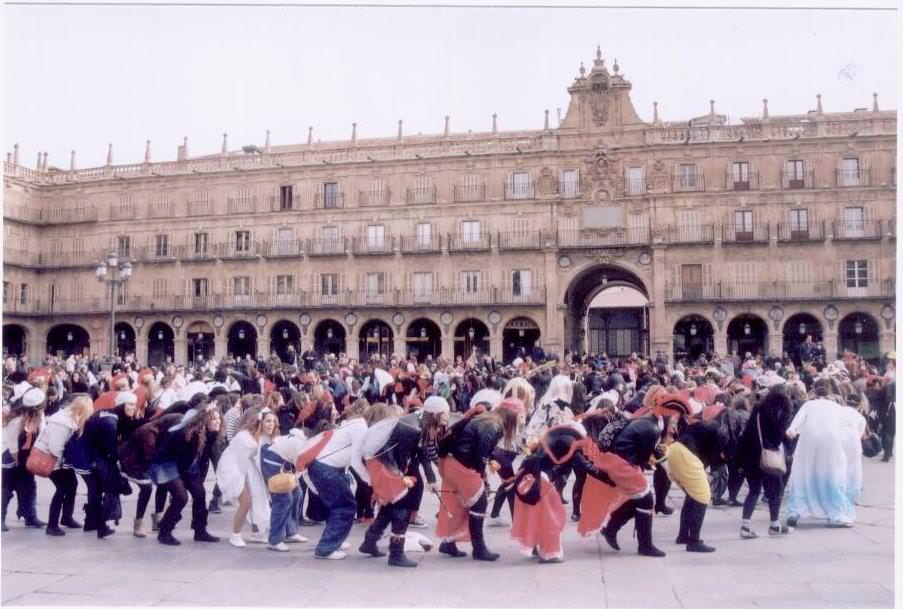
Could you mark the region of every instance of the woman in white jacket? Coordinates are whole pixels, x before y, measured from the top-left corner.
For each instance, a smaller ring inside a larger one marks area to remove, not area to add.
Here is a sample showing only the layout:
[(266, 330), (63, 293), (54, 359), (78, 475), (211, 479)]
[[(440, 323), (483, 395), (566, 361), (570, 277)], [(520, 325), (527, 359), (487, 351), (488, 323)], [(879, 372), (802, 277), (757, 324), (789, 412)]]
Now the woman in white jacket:
[(221, 457), (217, 469), (217, 482), (222, 492), (223, 501), (238, 500), (238, 504), (233, 520), (233, 533), (230, 538), (230, 544), (236, 547), (243, 547), (247, 544), (241, 535), (242, 526), (250, 515), (250, 523), (260, 530), (249, 539), (255, 543), (265, 543), (267, 538), (264, 532), (268, 526), (270, 517), (269, 493), (260, 468), (260, 447), (271, 442), (278, 429), (277, 415), (267, 408), (253, 408), (244, 413), (238, 430)]

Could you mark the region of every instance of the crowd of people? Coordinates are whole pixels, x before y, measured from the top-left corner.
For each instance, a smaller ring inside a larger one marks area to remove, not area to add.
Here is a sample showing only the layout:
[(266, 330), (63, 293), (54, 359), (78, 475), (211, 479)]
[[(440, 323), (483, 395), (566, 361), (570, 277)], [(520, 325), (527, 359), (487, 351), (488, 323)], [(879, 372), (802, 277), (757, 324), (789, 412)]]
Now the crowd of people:
[[(467, 359), (378, 357), (362, 361), (306, 350), (298, 356), (212, 360), (186, 365), (141, 366), (132, 355), (106, 364), (99, 358), (47, 356), (39, 366), (8, 356), (3, 371), (2, 528), (8, 532), (7, 510), (15, 497), (17, 519), (52, 536), (65, 536), (67, 529), (95, 532), (99, 540), (113, 534), (119, 521), (132, 520), (131, 534), (142, 539), (153, 532), (161, 545), (180, 546), (176, 528), (190, 499), (194, 542), (221, 542), (208, 528), (208, 514), (234, 509), (227, 542), (239, 549), (256, 542), (280, 553), (309, 540), (302, 532), (323, 524), (313, 555), (330, 560), (345, 559), (354, 522), (368, 525), (358, 553), (378, 557), (387, 554), (380, 542), (388, 531), (388, 565), (416, 567), (406, 553), (431, 549), (430, 538), (415, 531), (434, 525), (440, 554), (450, 557), (467, 556), (458, 544), (469, 543), (473, 560), (494, 561), (500, 556), (486, 546), (484, 526), (511, 526), (511, 538), (524, 553), (546, 564), (563, 561), (562, 534), (570, 518), (584, 537), (601, 534), (613, 551), (621, 548), (617, 532), (633, 519), (639, 555), (665, 556), (654, 541), (653, 516), (673, 513), (666, 499), (673, 483), (684, 492), (677, 543), (692, 552), (714, 552), (701, 535), (708, 505), (740, 506), (739, 537), (757, 538), (753, 515), (763, 493), (768, 505), (768, 535), (787, 535), (803, 519), (819, 519), (831, 526), (852, 526), (862, 487), (862, 456), (892, 458), (895, 422), (895, 353), (885, 356), (880, 370), (849, 352), (827, 366), (814, 349), (804, 351), (802, 363), (766, 356), (712, 355), (670, 363), (664, 357), (524, 354), (505, 366), (476, 351)], [(48, 477), (54, 490), (45, 521), (38, 516), (37, 481)], [(137, 493), (134, 518), (125, 518), (120, 497)], [(437, 497), (438, 515), (423, 513), (424, 493)], [(76, 513), (79, 477), (87, 490), (86, 504)]]

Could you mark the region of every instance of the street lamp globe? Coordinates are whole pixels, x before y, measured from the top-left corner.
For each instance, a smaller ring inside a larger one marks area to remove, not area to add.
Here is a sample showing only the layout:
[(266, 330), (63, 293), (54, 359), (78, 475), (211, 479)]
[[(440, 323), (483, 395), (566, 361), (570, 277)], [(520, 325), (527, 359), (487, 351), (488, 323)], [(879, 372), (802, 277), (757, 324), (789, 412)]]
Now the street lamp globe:
[(118, 254), (115, 252), (110, 252), (107, 257), (107, 261), (106, 262), (108, 266), (114, 268), (118, 266)]
[(132, 271), (132, 266), (130, 262), (126, 261), (123, 265), (120, 270), (120, 274), (123, 279), (127, 279), (130, 278)]

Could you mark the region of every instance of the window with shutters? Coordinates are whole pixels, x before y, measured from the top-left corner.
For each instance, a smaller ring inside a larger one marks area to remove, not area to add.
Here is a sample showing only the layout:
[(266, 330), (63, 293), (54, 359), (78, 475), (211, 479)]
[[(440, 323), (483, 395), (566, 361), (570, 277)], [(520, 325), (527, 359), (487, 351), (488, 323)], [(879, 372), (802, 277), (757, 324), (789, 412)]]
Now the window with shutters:
[(639, 166), (627, 168), (626, 185), (625, 191), (627, 195), (640, 195), (646, 193), (645, 167)]
[(126, 282), (126, 284), (120, 284), (116, 291), (116, 295), (117, 305), (125, 305), (127, 301), (129, 286)]
[(529, 233), (530, 227), (530, 222), (529, 218), (521, 217), (515, 217), (511, 219), (512, 233), (519, 235), (525, 235)]
[(152, 215), (155, 217), (167, 217), (172, 215), (171, 206), (168, 193), (166, 192), (159, 192), (154, 195), (152, 207)]
[(838, 182), (840, 186), (855, 186), (860, 184), (861, 176), (860, 159), (853, 157), (851, 158), (843, 158), (840, 165)]
[(868, 270), (868, 264), (866, 260), (846, 260), (846, 284), (848, 288), (867, 288), (869, 283)]
[(290, 228), (279, 228), (277, 231), (277, 245), (276, 250), (279, 255), (290, 255), (295, 253), (293, 234), (293, 230)]
[(791, 209), (789, 212), (790, 226), (790, 239), (795, 240), (808, 239), (809, 235), (809, 224), (808, 209)]
[(464, 288), (465, 293), (472, 294), (478, 293), (480, 288), (480, 271), (463, 271), (461, 274), (461, 282)]
[(734, 161), (731, 166), (731, 175), (733, 186), (733, 190), (738, 191), (749, 190), (750, 186), (750, 178), (749, 163), (746, 161)]
[(786, 289), (789, 296), (796, 297), (802, 297), (811, 296), (814, 288), (823, 284), (815, 280), (815, 274), (813, 268), (812, 261), (808, 260), (793, 260), (785, 262), (785, 269)]
[(152, 289), (152, 296), (156, 298), (163, 297), (168, 295), (168, 287), (166, 279), (159, 278), (153, 280)]
[(284, 185), (280, 186), (279, 199), (279, 210), (281, 211), (294, 209), (294, 200), (293, 185)]
[(517, 297), (529, 297), (531, 294), (532, 285), (531, 276), (531, 270), (517, 269), (512, 271), (512, 296)]
[(165, 257), (169, 255), (168, 246), (168, 234), (159, 234), (155, 236), (155, 257)]
[(729, 291), (733, 298), (742, 298), (747, 299), (759, 297), (758, 272), (758, 262), (737, 262), (730, 265), (730, 275), (733, 279), (732, 290)]
[(465, 243), (479, 243), (481, 238), (480, 221), (476, 220), (464, 220), (461, 225), (462, 231), (462, 241)]
[(367, 225), (367, 241), (368, 249), (373, 250), (379, 250), (383, 249), (385, 241), (385, 226), (380, 224), (381, 225)]
[(408, 203), (416, 204), (435, 203), (435, 189), (429, 176), (417, 176), (412, 180), (412, 185), (408, 190)]
[(805, 165), (803, 159), (793, 159), (785, 162), (783, 180), (785, 188), (796, 189), (800, 189), (805, 188)]
[(366, 291), (368, 299), (375, 299), (382, 296), (385, 292), (385, 273), (382, 272), (366, 273)]
[(573, 198), (579, 196), (579, 172), (575, 169), (567, 169), (561, 171), (560, 178), (559, 193), (564, 198)]
[(246, 276), (241, 276), (237, 277), (233, 277), (232, 287), (233, 285), (233, 294), (241, 296), (246, 296), (250, 294), (250, 286), (251, 284), (250, 277)]
[(699, 210), (679, 210), (677, 216), (677, 230), (679, 241), (684, 242), (697, 242), (706, 240), (701, 220), (701, 214)]
[(320, 275), (321, 281), (321, 295), (325, 297), (334, 296), (338, 295), (338, 275), (334, 273), (324, 274)]
[(12, 287), (11, 283), (7, 281), (3, 281), (3, 304), (6, 305), (10, 302), (10, 295)]
[(86, 245), (85, 243), (85, 239), (81, 238), (76, 238), (73, 242), (73, 254), (76, 256), (80, 256), (84, 254)]
[(28, 284), (22, 283), (24, 284), (20, 284), (19, 303), (21, 305), (26, 305), (28, 302), (29, 289)]
[(752, 211), (746, 210), (736, 210), (734, 217), (734, 221), (735, 237), (736, 241), (752, 241), (754, 237), (753, 216)]
[(119, 258), (128, 259), (130, 255), (130, 236), (117, 236), (117, 251)]
[(205, 299), (208, 294), (208, 278), (193, 278), (192, 281), (192, 294), (194, 298), (199, 299)]
[(697, 168), (696, 164), (688, 163), (679, 164), (678, 171), (678, 188), (681, 190), (696, 190), (697, 186)]
[(323, 184), (323, 208), (335, 208), (341, 206), (338, 183), (332, 182), (327, 182)]
[(418, 223), (416, 230), (417, 244), (419, 248), (432, 248), (432, 225), (429, 223)]
[(509, 198), (514, 199), (525, 199), (530, 198), (532, 194), (531, 192), (529, 174), (526, 172), (516, 172), (511, 174), (509, 181)]
[(413, 279), (414, 297), (416, 302), (421, 302), (428, 301), (432, 298), (433, 282), (433, 274), (430, 272), (415, 272), (413, 275)]
[(857, 207), (848, 207), (844, 208), (843, 219), (841, 223), (840, 237), (845, 238), (860, 238), (864, 236), (865, 230), (865, 211), (863, 207), (855, 206)]
[(680, 266), (680, 275), (681, 295), (683, 300), (697, 300), (703, 297), (703, 266), (699, 264), (685, 264)]
[(208, 233), (204, 232), (196, 232), (193, 237), (194, 245), (194, 254), (199, 256), (206, 255), (208, 250)]
[(251, 249), (251, 235), (250, 231), (245, 230), (235, 231), (235, 249), (236, 253), (248, 253)]
[(276, 295), (288, 295), (294, 293), (294, 276), (290, 275), (276, 275)]

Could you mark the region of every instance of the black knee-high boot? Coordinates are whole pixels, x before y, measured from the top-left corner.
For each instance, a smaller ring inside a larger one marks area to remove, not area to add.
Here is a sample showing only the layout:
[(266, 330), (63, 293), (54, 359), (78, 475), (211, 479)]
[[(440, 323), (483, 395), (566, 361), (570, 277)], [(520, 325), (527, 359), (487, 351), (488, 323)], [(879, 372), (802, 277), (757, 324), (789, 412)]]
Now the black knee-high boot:
[(391, 534), (390, 539), (388, 565), (398, 567), (417, 567), (418, 563), (409, 559), (406, 555), (404, 550), (405, 540), (405, 535), (401, 535)]
[(364, 554), (368, 554), (375, 557), (381, 557), (386, 555), (385, 551), (380, 550), (377, 543), (381, 538), (391, 520), (391, 509), (387, 506), (383, 506), (379, 510), (374, 520), (366, 530), (363, 543), (359, 546), (358, 551)]
[(627, 501), (617, 508), (610, 516), (606, 526), (602, 529), (602, 534), (609, 546), (619, 551), (620, 547), (617, 541), (617, 533), (630, 519), (635, 517), (636, 513), (636, 500), (632, 499)]
[(671, 482), (665, 469), (661, 464), (655, 466), (653, 474), (653, 483), (655, 498), (655, 512), (669, 515), (673, 513), (673, 509), (666, 504), (666, 498), (671, 486)]
[(664, 557), (665, 553), (656, 547), (652, 541), (652, 523), (653, 515), (651, 505), (647, 508), (637, 508), (635, 517), (638, 546), (638, 554), (651, 557)]
[(476, 503), (471, 507), (469, 515), (468, 523), (472, 546), (472, 556), (474, 560), (489, 561), (496, 561), (501, 555), (490, 551), (485, 544), (483, 527), (486, 507), (488, 503), (485, 492)]
[(701, 538), (701, 529), (705, 516), (707, 505), (687, 497), (685, 505), (689, 503), (689, 508), (688, 527), (687, 532), (688, 536), (687, 551), (694, 552), (712, 552), (716, 550), (713, 547), (706, 545)]

